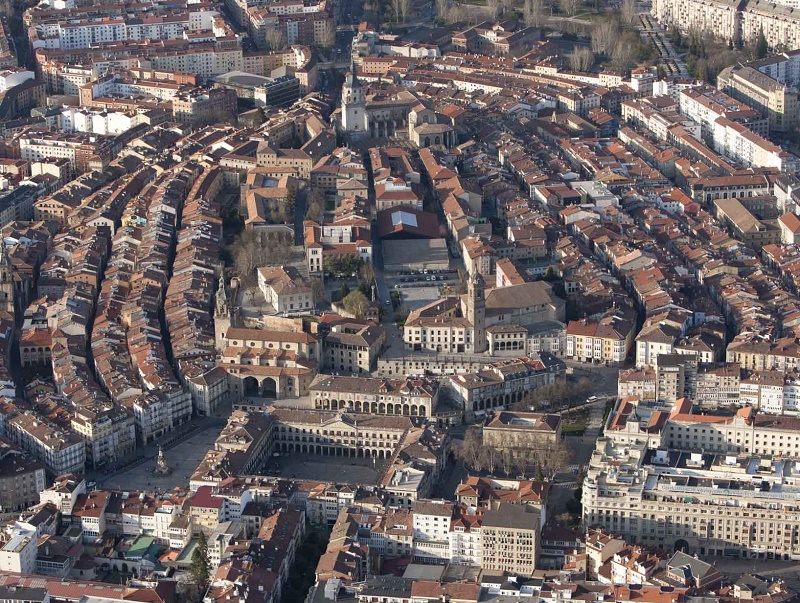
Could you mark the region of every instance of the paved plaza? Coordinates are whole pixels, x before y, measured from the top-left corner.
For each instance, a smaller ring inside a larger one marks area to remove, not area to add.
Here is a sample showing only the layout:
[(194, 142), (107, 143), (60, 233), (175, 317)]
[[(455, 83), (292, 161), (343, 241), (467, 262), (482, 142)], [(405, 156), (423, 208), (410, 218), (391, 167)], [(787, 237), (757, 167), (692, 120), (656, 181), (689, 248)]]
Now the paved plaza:
[(333, 457), (303, 454), (292, 454), (278, 457), (273, 456), (265, 469), (264, 474), (304, 480), (319, 481), (331, 481), (341, 483), (354, 483), (367, 485), (376, 484), (386, 467), (386, 461), (377, 459), (363, 458)]
[(173, 470), (169, 476), (154, 476), (153, 471), (156, 465), (157, 448), (149, 447), (146, 452), (146, 460), (141, 464), (113, 475), (96, 474), (89, 479), (95, 479), (98, 486), (109, 489), (159, 491), (171, 490), (176, 487), (188, 488), (190, 476), (204, 456), (207, 450), (211, 449), (225, 422), (218, 422), (213, 424), (209, 424), (199, 431), (172, 447), (164, 450), (165, 461)]

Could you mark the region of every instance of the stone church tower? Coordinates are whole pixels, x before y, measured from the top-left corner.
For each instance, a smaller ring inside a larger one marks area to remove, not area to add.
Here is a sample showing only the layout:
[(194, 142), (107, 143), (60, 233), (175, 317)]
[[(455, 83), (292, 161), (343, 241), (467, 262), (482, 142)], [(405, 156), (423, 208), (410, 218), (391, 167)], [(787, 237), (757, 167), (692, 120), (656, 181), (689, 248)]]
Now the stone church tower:
[(472, 353), (482, 353), (486, 351), (487, 347), (487, 340), (485, 320), (485, 284), (482, 275), (476, 271), (474, 275), (469, 278), (466, 305), (466, 310), (465, 314), (468, 321), (472, 324), (473, 330), (473, 348)]
[(369, 134), (368, 122), (366, 108), (366, 100), (364, 88), (357, 78), (355, 71), (355, 65), (351, 63), (351, 69), (347, 75), (342, 89), (341, 112), (341, 126), (346, 137), (356, 140)]
[(224, 339), (228, 329), (232, 326), (231, 311), (228, 298), (228, 293), (226, 289), (224, 275), (220, 275), (218, 289), (215, 296), (214, 329), (215, 327), (215, 346), (218, 352), (224, 348)]
[(13, 316), (15, 312), (14, 287), (14, 278), (11, 266), (8, 260), (7, 251), (4, 243), (0, 242), (0, 309), (9, 313)]

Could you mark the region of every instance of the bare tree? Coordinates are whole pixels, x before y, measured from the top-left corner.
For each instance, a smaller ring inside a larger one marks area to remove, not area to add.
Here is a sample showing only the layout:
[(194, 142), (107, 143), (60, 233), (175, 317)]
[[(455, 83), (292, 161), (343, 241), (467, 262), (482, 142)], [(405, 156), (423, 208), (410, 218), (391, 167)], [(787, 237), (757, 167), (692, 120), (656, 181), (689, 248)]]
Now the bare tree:
[(284, 231), (283, 233), (270, 233), (267, 237), (265, 252), (270, 264), (279, 265), (290, 263), (293, 258), (293, 237)]
[(636, 19), (636, 9), (635, 0), (623, 0), (620, 9), (623, 22), (624, 23), (629, 26), (633, 25)]
[(607, 19), (597, 24), (592, 32), (591, 41), (591, 48), (595, 53), (609, 56), (612, 52), (620, 34), (619, 27), (615, 21)]
[(435, 5), (437, 17), (444, 20), (447, 20), (449, 16), (449, 12), (452, 6), (452, 0), (436, 0)]
[(592, 383), (587, 379), (581, 379), (578, 383), (572, 383), (564, 380), (549, 384), (540, 386), (527, 392), (524, 399), (518, 405), (518, 410), (526, 410), (531, 406), (537, 409), (544, 408), (555, 410), (571, 407), (584, 401), (592, 388)]
[(256, 269), (261, 266), (285, 264), (292, 260), (292, 242), (286, 235), (271, 233), (260, 233), (245, 229), (230, 248), (235, 270), (241, 278), (243, 288), (254, 287), (256, 280)]
[(503, 8), (501, 0), (487, 0), (486, 4), (489, 15), (490, 20), (496, 20), (501, 15)]
[(574, 16), (577, 12), (581, 0), (559, 0), (559, 7), (561, 11), (570, 17)]
[(467, 16), (466, 9), (465, 5), (451, 5), (448, 9), (446, 20), (449, 23), (454, 23), (458, 22), (465, 21)]
[(392, 0), (392, 7), (394, 11), (397, 21), (405, 23), (411, 11), (412, 4), (412, 0)]
[(287, 46), (287, 40), (282, 30), (278, 27), (272, 27), (265, 33), (265, 41), (267, 48), (274, 51), (285, 49)]
[(487, 447), (485, 446), (480, 449), (480, 456), (483, 466), (489, 471), (493, 473), (497, 467), (498, 455), (498, 450), (493, 447)]
[(503, 472), (506, 477), (510, 476), (512, 470), (515, 466), (515, 462), (516, 460), (514, 452), (509, 448), (505, 447), (500, 450), (497, 456), (499, 464)]
[(594, 55), (588, 47), (582, 46), (576, 46), (567, 58), (571, 69), (575, 71), (584, 72), (590, 69), (594, 62)]
[(458, 20), (465, 20), (470, 25), (475, 25), (486, 19), (487, 13), (486, 7), (467, 4), (462, 4), (457, 7), (461, 9), (461, 18)]
[(315, 276), (310, 278), (310, 285), (312, 297), (315, 305), (320, 302), (324, 300), (325, 296), (325, 288), (321, 277)]
[(502, 14), (507, 15), (513, 11), (516, 3), (515, 0), (501, 0)]
[(360, 283), (368, 289), (372, 287), (376, 280), (375, 275), (375, 270), (373, 264), (370, 262), (365, 262), (359, 270), (359, 277)]
[(480, 471), (482, 463), (481, 462), (482, 440), (480, 428), (473, 426), (467, 430), (459, 448), (459, 455), (469, 468), (476, 471)]
[(566, 465), (571, 456), (571, 452), (564, 440), (550, 441), (535, 441), (519, 436), (515, 437), (511, 436), (504, 441), (501, 447), (483, 446), (481, 450), (485, 465), (489, 468), (499, 466), (506, 476), (510, 475), (513, 469), (518, 469), (522, 473), (526, 473), (531, 466), (539, 467), (538, 471), (544, 475), (552, 477)]
[(319, 46), (326, 48), (330, 48), (334, 46), (335, 42), (335, 26), (326, 27), (324, 31), (319, 38)]
[(526, 25), (530, 27), (541, 27), (543, 20), (543, 0), (525, 0), (523, 8), (523, 17)]
[(635, 64), (635, 60), (638, 52), (638, 48), (636, 44), (629, 39), (623, 37), (617, 40), (612, 52), (612, 67), (618, 70), (626, 70)]
[(247, 288), (250, 280), (254, 280), (256, 268), (261, 265), (263, 259), (259, 237), (253, 231), (244, 231), (233, 245), (231, 250), (235, 269), (238, 273), (243, 281), (243, 285)]
[(411, 13), (413, 4), (412, 0), (399, 0), (401, 4), (401, 13), (404, 24), (408, 19)]

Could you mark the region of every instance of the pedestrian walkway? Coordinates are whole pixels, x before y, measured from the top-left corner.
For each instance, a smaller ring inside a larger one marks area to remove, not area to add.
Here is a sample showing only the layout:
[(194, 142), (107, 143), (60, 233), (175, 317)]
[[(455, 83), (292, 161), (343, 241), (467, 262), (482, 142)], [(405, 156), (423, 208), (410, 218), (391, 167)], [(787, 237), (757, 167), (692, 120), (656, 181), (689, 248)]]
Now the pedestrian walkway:
[(584, 435), (588, 437), (596, 438), (600, 435), (600, 431), (603, 426), (602, 421), (606, 404), (605, 399), (595, 404), (591, 405), (586, 429)]

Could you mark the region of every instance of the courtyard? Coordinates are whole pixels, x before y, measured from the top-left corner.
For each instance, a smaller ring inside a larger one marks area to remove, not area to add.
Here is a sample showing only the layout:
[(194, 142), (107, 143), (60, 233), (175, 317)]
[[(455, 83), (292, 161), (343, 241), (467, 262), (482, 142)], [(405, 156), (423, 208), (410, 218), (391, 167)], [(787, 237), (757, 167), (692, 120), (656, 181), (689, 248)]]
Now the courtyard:
[(368, 485), (375, 485), (383, 474), (387, 466), (387, 460), (369, 458), (337, 457), (292, 453), (279, 456), (273, 455), (263, 471), (266, 475), (277, 476), (299, 480), (320, 481), (327, 481)]

